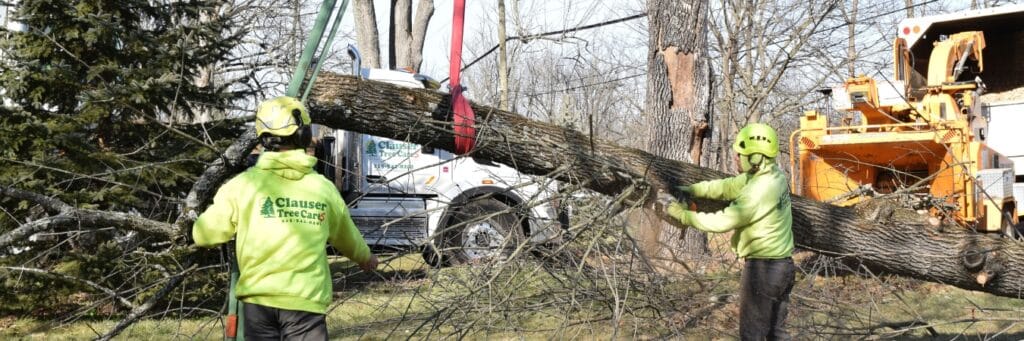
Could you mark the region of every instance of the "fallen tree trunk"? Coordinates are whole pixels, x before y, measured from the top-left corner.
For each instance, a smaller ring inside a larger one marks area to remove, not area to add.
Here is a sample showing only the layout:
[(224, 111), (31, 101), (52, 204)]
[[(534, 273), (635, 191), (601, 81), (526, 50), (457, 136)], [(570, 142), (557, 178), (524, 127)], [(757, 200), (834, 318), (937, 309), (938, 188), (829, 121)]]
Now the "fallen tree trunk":
[[(909, 210), (893, 209), (896, 205), (880, 200), (855, 208), (835, 206), (795, 196), (793, 200), (795, 238), (799, 247), (828, 255), (854, 258), (871, 268), (894, 274), (1008, 297), (1021, 298), (1024, 294), (1024, 244), (994, 235), (980, 235), (955, 226), (932, 226), (925, 217)], [(528, 174), (543, 175), (553, 174), (560, 180), (581, 184), (597, 192), (615, 196), (630, 191), (624, 198), (635, 203), (643, 202), (654, 189), (724, 177), (723, 173), (682, 162), (655, 157), (645, 152), (596, 139), (573, 130), (530, 120), (495, 108), (473, 104), (477, 118), (477, 144), (471, 156), (502, 163)], [(454, 148), (448, 96), (428, 90), (407, 89), (379, 82), (361, 81), (352, 77), (324, 74), (314, 88), (310, 108), (315, 122), (330, 127), (397, 139), (449, 150)]]

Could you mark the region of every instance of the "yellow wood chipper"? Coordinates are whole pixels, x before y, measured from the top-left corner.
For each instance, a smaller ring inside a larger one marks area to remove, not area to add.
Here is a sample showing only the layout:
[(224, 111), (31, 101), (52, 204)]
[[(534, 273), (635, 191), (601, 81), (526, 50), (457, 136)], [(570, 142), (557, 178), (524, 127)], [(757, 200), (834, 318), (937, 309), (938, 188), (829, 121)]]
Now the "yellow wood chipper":
[[(800, 121), (800, 128), (790, 136), (792, 191), (803, 196), (840, 205), (853, 205), (870, 197), (897, 192), (912, 200), (918, 208), (981, 232), (1000, 232), (1014, 238), (1018, 221), (1017, 200), (1014, 195), (1014, 183), (1024, 179), (1019, 173), (1024, 164), (1021, 139), (1014, 137), (1013, 131), (1019, 129), (1024, 137), (1024, 67), (1024, 4), (998, 8), (903, 20), (893, 46), (894, 69), (891, 77), (883, 75), (853, 77), (831, 91), (832, 115), (814, 110), (805, 112)], [(986, 93), (1012, 94), (986, 103)], [(1007, 125), (1018, 127), (1009, 131)]]

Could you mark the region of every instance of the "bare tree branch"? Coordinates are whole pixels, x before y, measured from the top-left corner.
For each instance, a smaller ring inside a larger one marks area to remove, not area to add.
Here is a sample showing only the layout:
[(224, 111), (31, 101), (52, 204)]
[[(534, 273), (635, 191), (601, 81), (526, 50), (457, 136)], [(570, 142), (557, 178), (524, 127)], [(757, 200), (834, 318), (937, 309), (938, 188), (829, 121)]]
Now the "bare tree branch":
[(126, 213), (120, 212), (85, 209), (71, 208), (58, 215), (45, 218), (23, 224), (17, 228), (0, 236), (0, 250), (37, 233), (58, 228), (80, 227), (99, 228), (114, 226), (120, 229), (143, 232), (157, 235), (167, 239), (175, 237), (175, 229), (169, 224)]
[[(196, 267), (193, 266), (171, 277), (165, 285), (157, 292), (142, 304), (136, 307), (121, 321), (105, 334), (95, 340), (110, 340), (117, 335), (146, 315), (146, 313), (162, 300), (182, 282)], [(190, 266), (188, 263), (186, 266)]]
[(48, 214), (55, 214), (67, 212), (73, 210), (73, 207), (57, 199), (36, 193), (15, 188), (9, 186), (7, 187), (0, 187), (0, 197), (6, 197), (10, 198), (30, 201), (40, 205), (45, 209)]
[(198, 210), (205, 206), (222, 183), (232, 176), (243, 170), (244, 160), (256, 145), (258, 141), (252, 128), (251, 128), (225, 150), (223, 154), (208, 167), (193, 185), (185, 200), (181, 209), (181, 214), (174, 224), (178, 233), (190, 233), (189, 229)]

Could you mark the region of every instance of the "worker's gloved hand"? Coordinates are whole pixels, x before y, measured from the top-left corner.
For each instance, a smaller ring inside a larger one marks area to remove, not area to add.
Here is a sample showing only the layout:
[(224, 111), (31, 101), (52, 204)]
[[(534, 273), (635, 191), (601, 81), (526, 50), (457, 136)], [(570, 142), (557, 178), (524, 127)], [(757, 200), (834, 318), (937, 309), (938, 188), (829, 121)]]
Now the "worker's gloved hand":
[(680, 202), (674, 202), (669, 204), (666, 210), (666, 214), (680, 222), (683, 226), (691, 226), (691, 219), (694, 212), (685, 204)]
[(671, 194), (678, 198), (682, 202), (687, 203), (693, 201), (693, 188), (690, 186), (674, 186), (672, 190)]
[(663, 191), (659, 190), (657, 195), (656, 202), (657, 206), (655, 207), (660, 210), (664, 210), (672, 203), (678, 201), (675, 197), (668, 193)]
[(363, 263), (359, 264), (359, 267), (363, 270), (368, 272), (376, 270), (379, 264), (379, 261), (376, 255), (372, 254), (371, 253), (370, 259)]

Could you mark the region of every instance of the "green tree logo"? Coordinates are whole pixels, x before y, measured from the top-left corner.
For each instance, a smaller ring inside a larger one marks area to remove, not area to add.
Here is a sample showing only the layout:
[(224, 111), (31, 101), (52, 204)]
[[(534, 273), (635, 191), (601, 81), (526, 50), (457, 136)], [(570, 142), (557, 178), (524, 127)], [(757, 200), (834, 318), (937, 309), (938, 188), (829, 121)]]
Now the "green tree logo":
[(367, 142), (366, 147), (366, 152), (368, 156), (376, 156), (377, 154), (377, 147), (375, 142), (371, 140)]
[(272, 218), (274, 215), (273, 203), (270, 197), (267, 197), (263, 204), (262, 208), (261, 213), (265, 218)]

